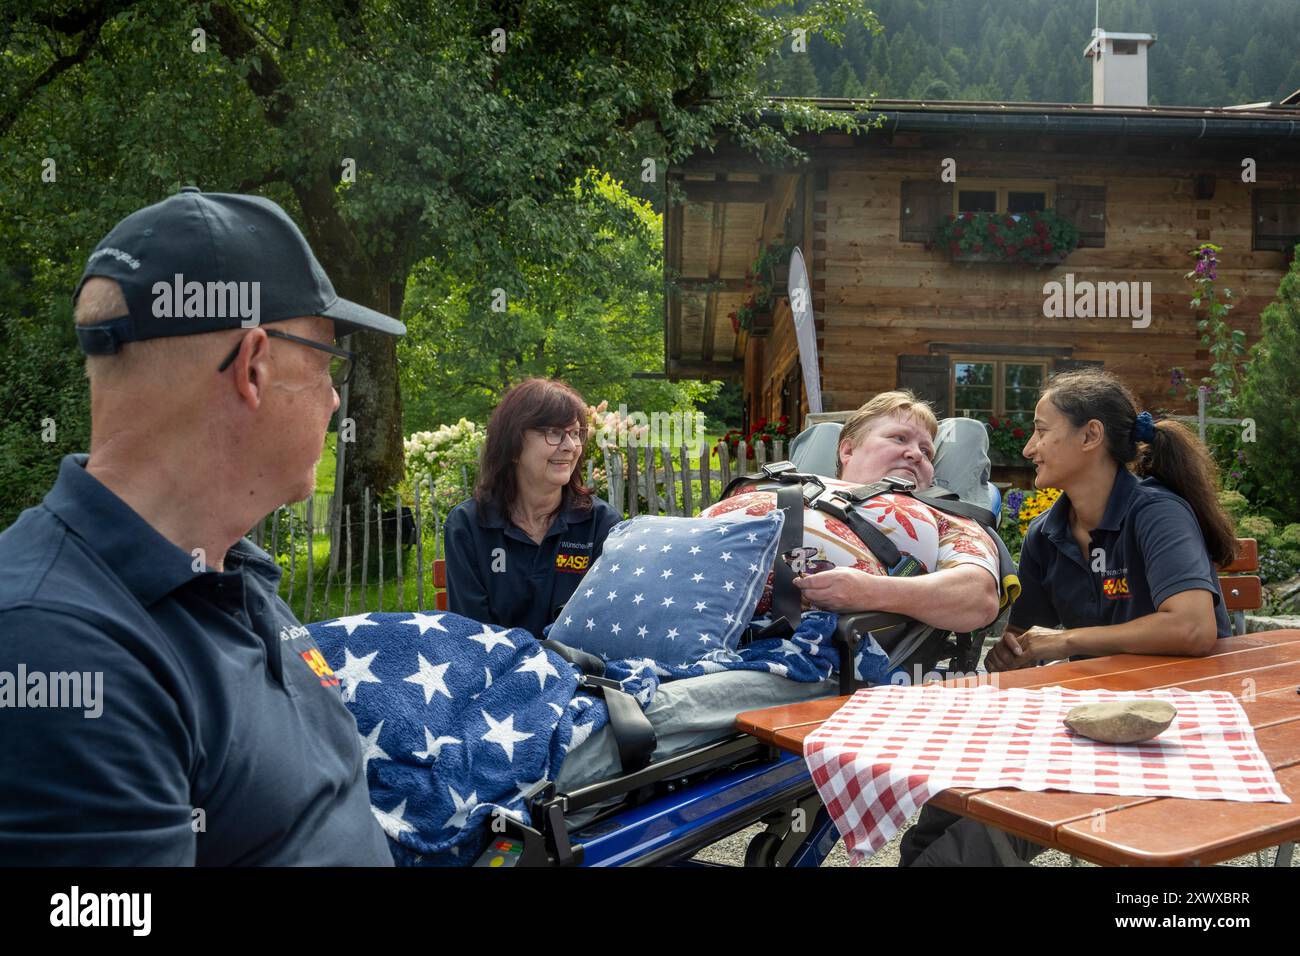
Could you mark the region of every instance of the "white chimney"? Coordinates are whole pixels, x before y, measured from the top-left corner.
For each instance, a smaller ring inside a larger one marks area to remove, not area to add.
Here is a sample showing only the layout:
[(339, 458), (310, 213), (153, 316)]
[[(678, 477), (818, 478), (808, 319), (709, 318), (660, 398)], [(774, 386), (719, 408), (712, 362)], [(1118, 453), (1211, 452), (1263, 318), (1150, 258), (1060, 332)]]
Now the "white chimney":
[(1153, 34), (1139, 33), (1110, 33), (1094, 28), (1092, 39), (1085, 49), (1084, 55), (1093, 59), (1093, 104), (1098, 105), (1148, 105), (1147, 60), (1147, 48), (1157, 40)]

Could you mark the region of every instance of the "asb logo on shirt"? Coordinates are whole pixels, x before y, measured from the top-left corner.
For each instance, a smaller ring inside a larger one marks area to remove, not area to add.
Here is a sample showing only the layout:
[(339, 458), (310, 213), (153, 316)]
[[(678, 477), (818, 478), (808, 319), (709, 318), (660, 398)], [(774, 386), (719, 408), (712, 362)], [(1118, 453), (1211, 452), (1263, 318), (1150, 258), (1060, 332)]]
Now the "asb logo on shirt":
[(557, 570), (570, 573), (584, 573), (588, 570), (591, 559), (590, 555), (577, 555), (558, 553), (556, 557), (555, 566)]
[(1129, 588), (1126, 574), (1105, 577), (1102, 583), (1103, 594), (1110, 600), (1126, 599), (1130, 597)]
[(339, 686), (340, 682), (318, 649), (314, 647), (309, 650), (301, 652), (301, 656), (320, 680), (321, 685), (326, 687)]
[[(591, 554), (565, 553), (557, 553), (555, 564), (556, 570), (568, 573), (584, 574), (589, 568), (591, 561)], [(571, 551), (592, 551), (593, 543), (589, 542), (561, 540), (559, 548)]]

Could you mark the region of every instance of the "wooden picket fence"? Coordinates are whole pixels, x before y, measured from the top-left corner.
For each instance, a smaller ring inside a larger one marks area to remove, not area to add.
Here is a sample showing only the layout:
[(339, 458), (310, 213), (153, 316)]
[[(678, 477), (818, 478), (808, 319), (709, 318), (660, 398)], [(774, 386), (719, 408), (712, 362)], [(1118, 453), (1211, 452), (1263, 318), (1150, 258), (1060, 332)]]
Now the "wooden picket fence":
[[(278, 508), (249, 531), (249, 540), (275, 557), (283, 569), (281, 594), (300, 620), (311, 621), (366, 611), (419, 611), (445, 605), (445, 574), (442, 526), (447, 516), (432, 506), (433, 475), (416, 483), (409, 502), (392, 493), (381, 498), (367, 489), (361, 502), (336, 509), (333, 494), (316, 494), (307, 500)], [(587, 485), (628, 518), (643, 514), (693, 516), (719, 499), (731, 479), (784, 456), (784, 443), (777, 441), (771, 450), (759, 443), (750, 449), (742, 442), (733, 455), (725, 446), (702, 449), (696, 458), (688, 448), (604, 448), (602, 469), (589, 459), (586, 468)], [(468, 477), (462, 470), (463, 497), (470, 496)], [(392, 584), (394, 594), (385, 608), (385, 588)]]
[[(603, 450), (606, 469), (603, 488), (597, 487), (597, 493), (626, 516), (633, 517), (643, 513), (683, 516), (693, 516), (716, 501), (734, 477), (757, 470), (769, 461), (780, 461), (784, 454), (784, 441), (775, 441), (771, 452), (761, 442), (750, 448), (742, 441), (733, 456), (724, 446), (702, 449), (695, 462), (686, 446), (675, 449), (646, 447), (621, 449), (610, 447)], [(719, 463), (716, 474), (710, 464), (713, 452), (717, 455)], [(594, 484), (592, 464), (588, 461), (588, 485)]]

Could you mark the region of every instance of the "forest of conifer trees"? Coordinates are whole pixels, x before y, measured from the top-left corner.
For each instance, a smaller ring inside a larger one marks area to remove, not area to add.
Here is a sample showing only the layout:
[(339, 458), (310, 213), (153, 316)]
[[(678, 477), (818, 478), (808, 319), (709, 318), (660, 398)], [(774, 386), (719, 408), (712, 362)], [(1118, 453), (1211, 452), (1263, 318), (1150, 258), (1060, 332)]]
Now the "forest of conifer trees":
[[(766, 66), (761, 81), (771, 95), (908, 99), (1091, 102), (1091, 63), (1082, 54), (1094, 28), (1094, 0), (863, 0), (878, 16), (885, 31), (876, 37), (860, 26), (851, 25), (840, 48), (814, 37), (806, 54), (788, 52)], [(1158, 37), (1149, 52), (1149, 98), (1151, 105), (1225, 105), (1276, 100), (1300, 88), (1300, 1), (1282, 0), (1101, 0), (1101, 27), (1111, 32), (1147, 32)]]

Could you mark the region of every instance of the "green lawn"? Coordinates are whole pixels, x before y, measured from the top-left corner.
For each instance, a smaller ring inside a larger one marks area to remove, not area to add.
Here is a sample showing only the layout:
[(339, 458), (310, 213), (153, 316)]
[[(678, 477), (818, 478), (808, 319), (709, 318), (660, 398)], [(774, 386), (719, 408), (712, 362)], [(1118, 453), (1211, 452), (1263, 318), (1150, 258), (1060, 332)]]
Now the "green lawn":
[(320, 493), (329, 494), (333, 492), (335, 483), (336, 461), (337, 433), (332, 432), (326, 434), (325, 449), (316, 471), (316, 491)]
[[(346, 562), (340, 559), (339, 568), (326, 593), (329, 562), (329, 541), (326, 535), (318, 534), (312, 544), (313, 582), (310, 608), (307, 603), (306, 552), (303, 540), (299, 540), (297, 559), (291, 574), (287, 555), (280, 555), (279, 562), (283, 573), (279, 595), (289, 603), (295, 614), (303, 621), (317, 621), (342, 616), (345, 611), (345, 592), (348, 584)], [(403, 577), (400, 604), (395, 571), (396, 551), (391, 542), (385, 542), (384, 554), (382, 601), (378, 579), (378, 564), (373, 558), (367, 573), (366, 587), (362, 588), (362, 571), (359, 560), (351, 572), (349, 613), (382, 610), (418, 610), (417, 555), (414, 545), (404, 550)], [(426, 610), (434, 606), (432, 571), (435, 554), (433, 534), (430, 526), (425, 529), (423, 545), (424, 583), (424, 606)], [(358, 556), (360, 544), (353, 538), (353, 555)]]

